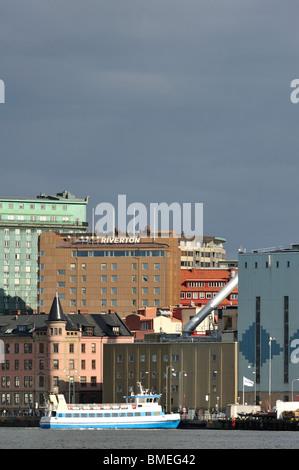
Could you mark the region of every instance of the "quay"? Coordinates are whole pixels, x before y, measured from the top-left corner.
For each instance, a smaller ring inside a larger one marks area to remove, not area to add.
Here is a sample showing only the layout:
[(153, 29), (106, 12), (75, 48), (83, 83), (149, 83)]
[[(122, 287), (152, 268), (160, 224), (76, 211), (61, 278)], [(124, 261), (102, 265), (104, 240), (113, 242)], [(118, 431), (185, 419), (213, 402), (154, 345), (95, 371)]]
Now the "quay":
[(0, 428), (3, 427), (37, 427), (39, 426), (40, 418), (39, 416), (7, 416), (3, 417), (0, 417)]
[(178, 429), (204, 429), (241, 430), (288, 431), (299, 431), (299, 421), (292, 418), (288, 419), (276, 419), (276, 413), (262, 413), (254, 416), (243, 417), (232, 419), (225, 418), (202, 420), (181, 420)]

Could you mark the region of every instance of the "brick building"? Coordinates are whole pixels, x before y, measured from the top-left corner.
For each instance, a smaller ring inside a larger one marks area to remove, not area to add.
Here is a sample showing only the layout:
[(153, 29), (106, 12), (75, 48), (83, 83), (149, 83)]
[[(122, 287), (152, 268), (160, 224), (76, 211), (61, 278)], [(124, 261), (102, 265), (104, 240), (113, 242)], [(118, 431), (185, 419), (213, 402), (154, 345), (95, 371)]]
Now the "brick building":
[(168, 238), (160, 237), (155, 240), (148, 237), (138, 238), (104, 237), (75, 237), (59, 235), (53, 232), (41, 233), (39, 240), (39, 313), (49, 311), (54, 293), (57, 287), (62, 307), (66, 314), (85, 311), (92, 314), (99, 313), (107, 313), (111, 310), (116, 310), (122, 318), (135, 313), (142, 307), (163, 307), (178, 304), (180, 295), (180, 255), (177, 238), (170, 234)]
[[(205, 305), (226, 285), (237, 270), (235, 269), (190, 269), (190, 270), (181, 270), (181, 304), (184, 306), (190, 306), (190, 305), (202, 307)], [(220, 304), (219, 308), (226, 306), (238, 304), (238, 287), (236, 287), (232, 293)]]

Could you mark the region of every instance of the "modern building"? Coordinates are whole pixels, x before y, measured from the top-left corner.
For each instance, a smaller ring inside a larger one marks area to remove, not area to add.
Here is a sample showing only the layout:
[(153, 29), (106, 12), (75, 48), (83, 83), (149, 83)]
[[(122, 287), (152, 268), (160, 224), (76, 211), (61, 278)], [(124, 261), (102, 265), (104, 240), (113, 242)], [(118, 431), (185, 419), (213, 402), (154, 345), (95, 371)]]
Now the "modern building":
[(133, 341), (133, 336), (117, 314), (99, 315), (78, 314), (70, 316), (64, 315), (57, 294), (52, 304), (50, 313), (46, 315), (0, 315), (0, 339), (4, 350), (1, 356), (0, 383), (1, 409), (12, 415), (27, 413), (43, 408), (45, 398), (49, 392), (64, 394), (67, 402), (79, 402), (83, 403), (94, 402), (101, 402), (102, 398), (103, 372), (103, 344), (107, 342), (111, 344)]
[(167, 410), (175, 411), (184, 408), (191, 408), (200, 413), (206, 410), (215, 410), (224, 411), (227, 403), (237, 403), (237, 342), (217, 342), (213, 341), (187, 342), (181, 341), (151, 342), (149, 338), (148, 341), (129, 344), (104, 344), (104, 375), (103, 402), (122, 402), (123, 396), (138, 391), (137, 382), (141, 381), (144, 387), (153, 392), (162, 393), (161, 404)]
[(190, 240), (181, 237), (179, 245), (181, 252), (181, 269), (187, 269), (212, 268), (218, 268), (226, 257), (226, 251), (224, 247), (225, 238), (204, 236), (202, 237), (196, 237)]
[(43, 194), (34, 199), (14, 198), (0, 198), (0, 250), (2, 254), (0, 258), (0, 272), (1, 276), (0, 287), (0, 313), (10, 314), (14, 312), (33, 312), (37, 311), (38, 257), (38, 237), (43, 231), (54, 230), (65, 233), (79, 233), (87, 231), (86, 212), (87, 199), (79, 199), (67, 191), (53, 196), (47, 196)]
[(140, 238), (103, 237), (87, 236), (64, 236), (50, 231), (41, 234), (39, 241), (39, 313), (48, 312), (51, 305), (53, 293), (57, 287), (60, 300), (65, 314), (69, 314), (83, 311), (91, 314), (100, 313), (106, 313), (115, 309), (122, 318), (135, 313), (142, 307), (163, 307), (178, 304), (180, 299), (180, 253), (178, 247), (177, 239), (170, 233), (168, 238), (162, 238), (154, 240), (148, 237)]
[(299, 317), (298, 313), (299, 295), (298, 283), (299, 275), (299, 245), (293, 245), (287, 249), (277, 249), (263, 250), (239, 254), (239, 293), (238, 316), (239, 366), (239, 394), (243, 395), (243, 376), (253, 381), (254, 385), (244, 387), (244, 394), (246, 402), (261, 401), (263, 406), (273, 407), (278, 399), (291, 401), (299, 396)]

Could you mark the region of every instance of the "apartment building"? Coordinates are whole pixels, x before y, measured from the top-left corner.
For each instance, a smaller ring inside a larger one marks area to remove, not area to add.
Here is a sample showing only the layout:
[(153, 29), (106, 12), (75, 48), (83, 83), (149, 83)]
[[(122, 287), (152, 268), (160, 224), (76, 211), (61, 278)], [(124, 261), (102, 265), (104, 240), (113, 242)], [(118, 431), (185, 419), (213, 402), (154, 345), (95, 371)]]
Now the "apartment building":
[(138, 309), (144, 307), (163, 307), (178, 304), (180, 299), (180, 255), (177, 238), (170, 233), (168, 238), (160, 237), (154, 240), (149, 237), (135, 238), (80, 236), (66, 236), (49, 231), (41, 234), (39, 240), (39, 312), (48, 313), (56, 287), (65, 314), (73, 314), (77, 312), (87, 312), (91, 314), (104, 313), (114, 310), (123, 318), (130, 314), (137, 313)]
[(28, 413), (44, 407), (45, 396), (49, 393), (63, 393), (67, 402), (71, 403), (78, 402), (84, 403), (93, 402), (101, 402), (102, 398), (103, 372), (103, 344), (107, 342), (112, 343), (132, 342), (134, 337), (116, 313), (105, 315), (89, 315), (79, 314), (71, 316), (64, 315), (58, 296), (55, 295), (49, 315), (0, 315), (0, 340), (4, 348), (1, 356), (0, 383), (1, 408), (9, 415)]
[(37, 310), (38, 258), (38, 237), (44, 231), (52, 229), (65, 233), (85, 232), (87, 228), (86, 215), (86, 207), (88, 199), (79, 199), (67, 191), (51, 196), (47, 196), (42, 193), (34, 199), (14, 198), (0, 198), (0, 249), (1, 253), (0, 260), (0, 271), (1, 275), (0, 288), (0, 313), (10, 314), (14, 312), (33, 312)]
[(224, 247), (225, 238), (204, 236), (202, 237), (196, 237), (190, 240), (181, 237), (179, 245), (181, 252), (181, 268), (184, 269), (215, 268), (220, 267), (221, 264), (226, 257), (226, 251)]

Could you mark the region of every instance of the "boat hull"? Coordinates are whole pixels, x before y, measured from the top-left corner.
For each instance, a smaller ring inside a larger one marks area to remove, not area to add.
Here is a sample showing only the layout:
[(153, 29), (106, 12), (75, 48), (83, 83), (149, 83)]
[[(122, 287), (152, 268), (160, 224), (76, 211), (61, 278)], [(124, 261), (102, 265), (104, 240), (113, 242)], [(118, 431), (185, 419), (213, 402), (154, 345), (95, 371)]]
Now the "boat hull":
[(173, 428), (173, 429), (177, 428), (180, 422), (180, 419), (167, 419), (156, 421), (147, 421), (121, 422), (90, 422), (86, 420), (83, 420), (79, 422), (74, 422), (61, 420), (54, 418), (41, 418), (40, 424), (40, 428), (45, 429), (146, 429)]

